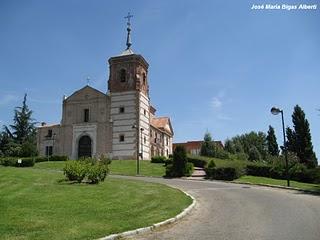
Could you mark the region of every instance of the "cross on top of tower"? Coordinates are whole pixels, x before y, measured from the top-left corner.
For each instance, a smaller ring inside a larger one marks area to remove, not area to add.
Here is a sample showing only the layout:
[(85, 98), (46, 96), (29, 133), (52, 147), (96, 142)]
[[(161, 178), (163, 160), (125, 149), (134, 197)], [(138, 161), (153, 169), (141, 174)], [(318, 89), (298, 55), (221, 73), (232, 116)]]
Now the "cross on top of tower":
[(130, 19), (134, 16), (130, 14), (130, 12), (127, 13), (129, 14), (125, 17), (123, 18), (127, 19), (127, 37), (126, 46), (127, 46), (126, 50), (129, 50), (132, 44), (131, 41), (130, 33), (131, 31), (131, 26)]
[(130, 19), (134, 16), (129, 13), (131, 12), (128, 12), (128, 15), (123, 18), (127, 19), (127, 25), (130, 26)]

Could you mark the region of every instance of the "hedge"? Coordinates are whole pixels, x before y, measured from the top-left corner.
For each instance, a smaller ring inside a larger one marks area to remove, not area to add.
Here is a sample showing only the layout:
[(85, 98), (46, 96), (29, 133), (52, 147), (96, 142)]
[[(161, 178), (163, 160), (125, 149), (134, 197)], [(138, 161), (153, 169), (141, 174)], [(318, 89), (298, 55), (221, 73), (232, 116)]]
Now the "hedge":
[(249, 163), (246, 167), (246, 174), (249, 175), (255, 176), (270, 177), (271, 173), (272, 166), (264, 164), (258, 163)]
[(207, 160), (205, 160), (195, 156), (188, 156), (187, 159), (188, 162), (193, 163), (194, 166), (197, 167), (205, 168), (207, 165)]
[(151, 163), (165, 163), (166, 159), (166, 157), (164, 156), (153, 156), (151, 159)]
[(21, 167), (30, 167), (34, 166), (35, 162), (35, 158), (31, 157), (26, 158), (22, 158), (6, 157), (8, 158), (3, 158), (0, 160), (0, 164), (4, 166)]

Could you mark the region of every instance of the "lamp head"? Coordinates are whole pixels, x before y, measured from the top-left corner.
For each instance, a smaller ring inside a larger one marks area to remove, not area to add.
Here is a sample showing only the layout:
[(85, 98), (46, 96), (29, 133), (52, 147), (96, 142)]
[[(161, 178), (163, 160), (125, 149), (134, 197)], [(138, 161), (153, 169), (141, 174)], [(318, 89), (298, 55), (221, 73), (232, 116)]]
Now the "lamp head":
[(280, 109), (276, 107), (272, 107), (271, 109), (271, 113), (274, 115), (278, 115), (281, 111)]

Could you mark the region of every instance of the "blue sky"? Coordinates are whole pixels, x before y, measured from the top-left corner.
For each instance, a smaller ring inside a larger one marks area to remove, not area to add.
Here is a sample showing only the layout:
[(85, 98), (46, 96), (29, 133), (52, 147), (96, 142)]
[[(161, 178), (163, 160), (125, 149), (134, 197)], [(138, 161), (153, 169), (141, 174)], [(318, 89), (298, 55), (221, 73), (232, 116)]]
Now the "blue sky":
[[(61, 101), (64, 94), (68, 95), (85, 85), (87, 75), (91, 77), (91, 86), (106, 92), (109, 71), (107, 63), (108, 58), (117, 55), (125, 49), (126, 25), (124, 17), (130, 10), (134, 16), (132, 20), (132, 47), (135, 52), (143, 55), (150, 64), (149, 74), (151, 101), (158, 110), (157, 114), (171, 117), (175, 132), (175, 142), (202, 139), (206, 129), (211, 132), (215, 140), (220, 140), (253, 130), (266, 132), (269, 124), (275, 127), (278, 137), (278, 142), (282, 145), (280, 117), (271, 115), (270, 108), (274, 105), (284, 108), (286, 125), (291, 125), (291, 116), (294, 106), (298, 104), (303, 108), (310, 123), (313, 145), (320, 158), (320, 113), (316, 109), (320, 108), (319, 94), (320, 86), (320, 33), (319, 29), (320, 15), (320, 2), (317, 10), (275, 11), (265, 10), (255, 11), (251, 10), (252, 3), (290, 3), (290, 1), (203, 1), (170, 0), (154, 1), (58, 0), (52, 1), (0, 0), (0, 125), (12, 122), (13, 108), (21, 104), (24, 93), (28, 93), (28, 103), (37, 121), (59, 122), (61, 118)], [(306, 0), (300, 3), (313, 3), (318, 2)]]

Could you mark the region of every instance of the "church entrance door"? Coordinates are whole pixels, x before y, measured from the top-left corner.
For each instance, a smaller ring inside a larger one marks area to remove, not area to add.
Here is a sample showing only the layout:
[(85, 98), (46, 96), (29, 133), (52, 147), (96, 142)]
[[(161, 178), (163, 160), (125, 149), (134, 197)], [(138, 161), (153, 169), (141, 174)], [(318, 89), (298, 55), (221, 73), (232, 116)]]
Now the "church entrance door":
[(78, 150), (78, 158), (85, 157), (91, 157), (92, 153), (91, 151), (92, 147), (92, 142), (90, 137), (88, 136), (83, 136), (79, 139)]

